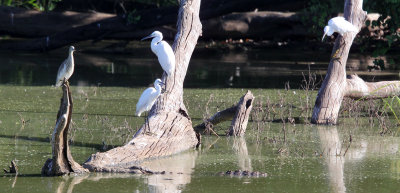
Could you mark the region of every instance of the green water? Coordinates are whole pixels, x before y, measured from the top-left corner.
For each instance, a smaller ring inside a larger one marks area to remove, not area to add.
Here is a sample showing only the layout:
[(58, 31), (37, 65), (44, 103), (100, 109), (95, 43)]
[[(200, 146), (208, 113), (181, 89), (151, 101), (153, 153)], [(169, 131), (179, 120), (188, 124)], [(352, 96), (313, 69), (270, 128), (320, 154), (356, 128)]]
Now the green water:
[[(372, 121), (362, 113), (359, 118), (354, 118), (344, 110), (338, 126), (315, 126), (307, 123), (316, 92), (307, 93), (302, 90), (251, 89), (256, 98), (245, 138), (203, 136), (203, 143), (199, 149), (193, 149), (178, 155), (144, 163), (166, 170), (165, 175), (99, 174), (92, 174), (77, 176), (41, 177), (40, 172), (44, 163), (51, 155), (50, 139), (61, 96), (61, 89), (48, 86), (7, 86), (1, 85), (0, 93), (0, 166), (5, 169), (11, 160), (16, 160), (20, 172), (19, 176), (4, 174), (0, 176), (0, 192), (389, 192), (400, 192), (400, 161), (398, 129), (393, 119), (386, 118), (389, 133), (381, 134), (378, 118), (372, 117)], [(72, 86), (72, 90), (74, 102), (73, 121), (71, 133), (73, 156), (78, 163), (82, 163), (93, 153), (121, 145), (128, 141), (145, 120), (133, 116), (136, 101), (144, 88)], [(194, 125), (198, 124), (206, 117), (235, 103), (247, 91), (242, 89), (184, 89), (184, 99)], [(236, 169), (266, 172), (269, 176), (265, 178), (232, 177), (215, 175), (219, 172)], [(216, 132), (222, 135), (228, 127), (229, 123), (216, 126)], [(295, 124), (282, 123), (288, 117), (303, 120)], [(307, 96), (311, 102), (307, 105)], [(348, 142), (351, 135), (352, 143)]]

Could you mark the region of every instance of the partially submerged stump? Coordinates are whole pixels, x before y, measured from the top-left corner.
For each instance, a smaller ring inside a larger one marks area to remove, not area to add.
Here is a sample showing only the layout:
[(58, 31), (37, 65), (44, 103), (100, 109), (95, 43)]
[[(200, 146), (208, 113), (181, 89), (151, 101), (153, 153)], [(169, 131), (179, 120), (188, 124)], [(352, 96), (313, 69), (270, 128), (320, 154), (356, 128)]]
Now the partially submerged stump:
[(249, 91), (247, 91), (247, 92), (240, 100), (237, 106), (237, 109), (234, 117), (232, 121), (230, 129), (228, 135), (232, 136), (243, 136), (245, 133), (247, 126), (248, 120), (252, 107), (252, 105), (254, 98), (253, 94)]
[(225, 121), (232, 120), (231, 125), (227, 134), (232, 136), (243, 136), (246, 130), (249, 116), (252, 108), (252, 104), (254, 100), (254, 97), (251, 91), (247, 91), (247, 93), (243, 96), (242, 96), (237, 105), (218, 112), (208, 119), (204, 123), (200, 124), (195, 127), (196, 132), (203, 132), (208, 129), (212, 129), (214, 125)]
[(52, 136), (51, 145), (52, 143), (52, 158), (47, 160), (44, 165), (42, 169), (42, 175), (47, 175), (51, 176), (68, 174), (72, 172), (76, 173), (80, 173), (87, 172), (87, 169), (84, 169), (82, 166), (75, 162), (71, 155), (69, 147), (68, 136), (69, 127), (71, 120), (72, 110), (73, 106), (71, 94), (70, 89), (68, 84), (62, 84), (63, 95), (61, 101), (59, 110), (57, 116), (57, 121)]

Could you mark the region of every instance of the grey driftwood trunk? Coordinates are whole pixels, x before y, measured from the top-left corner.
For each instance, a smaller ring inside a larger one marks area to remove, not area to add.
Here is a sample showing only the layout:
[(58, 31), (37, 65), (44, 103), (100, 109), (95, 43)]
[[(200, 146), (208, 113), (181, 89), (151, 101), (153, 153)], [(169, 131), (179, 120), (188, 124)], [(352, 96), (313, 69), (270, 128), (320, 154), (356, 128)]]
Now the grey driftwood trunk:
[[(400, 94), (400, 81), (390, 81), (371, 83), (367, 83), (357, 76), (350, 76), (346, 79), (346, 65), (351, 45), (358, 32), (351, 32), (349, 33), (345, 33), (342, 37), (340, 34), (337, 38), (332, 51), (331, 58), (326, 76), (318, 93), (312, 115), (311, 122), (315, 124), (336, 124), (337, 122), (340, 107), (344, 97), (359, 98), (382, 98)], [(363, 0), (345, 0), (344, 17), (360, 30), (364, 23), (367, 17), (367, 13), (362, 9)]]
[(199, 143), (186, 108), (183, 102), (183, 84), (191, 56), (198, 39), (202, 32), (202, 26), (199, 17), (200, 0), (181, 0), (177, 24), (177, 33), (172, 47), (175, 53), (176, 63), (175, 72), (170, 76), (166, 77), (165, 72), (163, 77), (166, 81), (166, 91), (159, 97), (149, 113), (148, 117), (143, 125), (128, 144), (110, 150), (106, 152), (93, 154), (83, 166), (91, 171), (110, 172), (141, 172), (146, 171), (140, 167), (140, 162), (145, 159), (171, 155), (187, 150), (194, 147)]
[(72, 172), (77, 173), (82, 173), (88, 171), (76, 162), (75, 162), (71, 154), (69, 147), (68, 135), (69, 127), (71, 120), (73, 104), (70, 89), (68, 84), (63, 84), (62, 86), (63, 94), (60, 105), (59, 112), (58, 110), (56, 125), (53, 132), (51, 141), (52, 147), (52, 158), (47, 160), (44, 165), (42, 169), (42, 175), (46, 175), (50, 176), (67, 174)]

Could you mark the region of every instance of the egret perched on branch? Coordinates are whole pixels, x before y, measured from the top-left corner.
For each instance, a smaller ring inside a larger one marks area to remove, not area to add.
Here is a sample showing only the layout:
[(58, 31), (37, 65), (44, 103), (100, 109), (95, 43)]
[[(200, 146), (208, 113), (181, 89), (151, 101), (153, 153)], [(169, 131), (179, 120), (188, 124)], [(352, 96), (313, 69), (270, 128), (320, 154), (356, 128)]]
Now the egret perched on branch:
[(74, 71), (74, 60), (73, 53), (75, 50), (74, 46), (70, 46), (69, 49), (69, 53), (68, 58), (64, 60), (64, 61), (60, 66), (58, 70), (58, 72), (56, 82), (56, 87), (58, 87), (62, 85), (63, 83), (68, 81), (68, 80), (72, 75)]
[(324, 36), (323, 34), (322, 40), (322, 42), (325, 36), (326, 35), (330, 36), (335, 32), (336, 32), (343, 36), (345, 32), (357, 32), (358, 30), (354, 25), (346, 20), (345, 19), (344, 17), (334, 17), (328, 21), (328, 25), (324, 27)]
[(145, 90), (144, 91), (140, 97), (137, 104), (136, 105), (136, 111), (135, 115), (140, 117), (141, 113), (146, 112), (144, 111), (149, 111), (158, 97), (161, 93), (161, 85), (164, 84), (160, 79), (156, 79), (154, 83), (154, 87), (150, 87)]
[(163, 37), (162, 33), (158, 31), (155, 31), (151, 34), (141, 39), (142, 40), (153, 38), (151, 42), (151, 49), (153, 53), (157, 55), (159, 63), (160, 63), (163, 69), (167, 74), (169, 76), (173, 73), (175, 66), (175, 56), (173, 51), (171, 47), (167, 42), (163, 41), (162, 42)]

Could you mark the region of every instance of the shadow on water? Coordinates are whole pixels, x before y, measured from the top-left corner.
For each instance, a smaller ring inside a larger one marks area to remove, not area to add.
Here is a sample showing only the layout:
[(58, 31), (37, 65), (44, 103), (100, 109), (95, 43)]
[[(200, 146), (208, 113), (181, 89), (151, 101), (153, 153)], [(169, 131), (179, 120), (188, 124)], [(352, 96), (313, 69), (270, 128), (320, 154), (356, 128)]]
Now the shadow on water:
[[(113, 148), (118, 147), (116, 146), (105, 146), (104, 144), (100, 144), (84, 142), (75, 142), (70, 144), (71, 146), (82, 147), (90, 148), (94, 148), (98, 151), (106, 151)], [(43, 142), (50, 143), (50, 137), (32, 137), (28, 136), (10, 135), (0, 134), (0, 138), (16, 139), (21, 140), (34, 141), (39, 142)]]
[[(217, 48), (197, 48), (192, 58), (185, 81), (185, 87), (192, 88), (223, 88), (227, 87), (242, 88), (284, 88), (284, 83), (289, 82), (293, 88), (299, 88), (304, 74), (307, 74), (309, 70), (317, 74), (317, 82), (322, 79), (327, 68), (330, 52), (314, 50), (306, 51), (299, 49), (293, 50), (286, 48), (251, 49), (241, 50), (221, 50)], [(163, 73), (154, 54), (150, 50), (147, 44), (132, 42), (136, 47), (125, 53), (115, 54), (104, 52), (101, 45), (94, 49), (75, 54), (76, 68), (71, 80), (72, 85), (117, 86), (139, 87), (147, 86)], [(50, 85), (54, 84), (56, 74), (59, 66), (66, 57), (66, 47), (47, 53), (0, 53), (0, 60), (0, 84), (27, 85)], [(373, 58), (362, 54), (350, 54), (348, 62), (348, 73), (356, 73), (366, 80), (389, 80), (398, 79), (398, 72), (392, 71), (394, 67), (388, 66), (385, 71), (368, 72), (368, 66), (373, 65)], [(391, 60), (392, 56), (382, 57), (386, 62)]]

